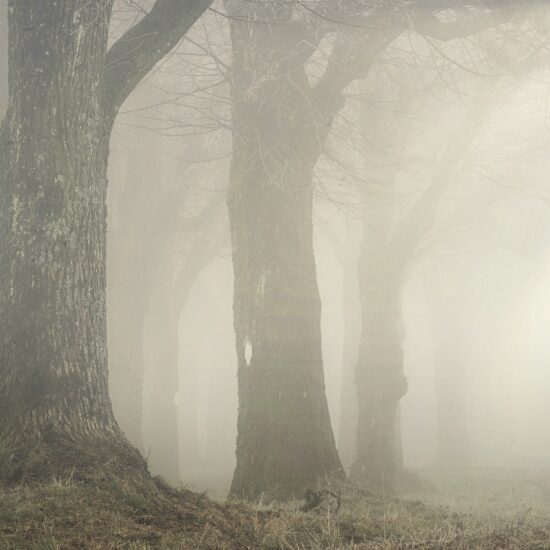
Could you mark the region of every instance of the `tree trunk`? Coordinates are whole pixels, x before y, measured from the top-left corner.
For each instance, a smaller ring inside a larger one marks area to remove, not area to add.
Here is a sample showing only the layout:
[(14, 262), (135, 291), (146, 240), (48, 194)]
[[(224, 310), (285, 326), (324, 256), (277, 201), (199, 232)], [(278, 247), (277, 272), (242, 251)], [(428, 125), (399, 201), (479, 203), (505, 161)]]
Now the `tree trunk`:
[[(312, 195), (312, 172), (320, 153), (317, 130), (308, 115), (312, 110), (299, 88), (308, 81), (303, 68), (292, 67), (293, 37), (285, 35), (284, 21), (267, 26), (232, 19), (233, 48), (233, 154), (228, 201), (235, 281), (234, 294), (234, 317), (238, 366), (239, 415), (236, 456), (237, 462), (230, 495), (251, 499), (259, 498), (265, 493), (278, 498), (298, 493), (324, 476), (343, 472), (334, 441), (325, 391), (321, 345), (321, 306), (313, 250)], [(248, 8), (260, 19), (270, 15), (284, 18), (285, 6), (261, 2)]]
[(117, 110), (137, 83), (180, 39), (212, 0), (198, 0), (183, 3), (175, 0), (157, 1), (149, 12), (106, 52), (112, 1), (72, 2), (65, 0), (9, 0), (9, 98), (7, 114), (0, 131), (0, 262), (1, 266), (0, 307), (2, 313), (0, 329), (0, 479), (13, 481), (29, 477), (48, 478), (71, 471), (81, 476), (109, 463), (119, 474), (129, 469), (146, 474), (146, 463), (124, 437), (113, 416), (107, 382), (106, 267), (107, 171), (110, 134)]
[(19, 0), (10, 2), (10, 53), (9, 107), (2, 135), (0, 170), (2, 193), (0, 262), (3, 267), (0, 289), (1, 330), (0, 439), (0, 470), (3, 478), (9, 480), (46, 475), (73, 467), (85, 467), (97, 459), (121, 456), (144, 468), (138, 453), (127, 444), (113, 417), (107, 386), (106, 310), (106, 173), (110, 127), (102, 109), (101, 81), (105, 58), (110, 2), (88, 3)]
[(395, 436), (398, 406), (407, 386), (403, 371), (403, 350), (404, 330), (402, 316), (402, 291), (404, 276), (404, 259), (392, 253), (390, 228), (392, 221), (392, 199), (385, 196), (380, 203), (375, 202), (369, 216), (365, 219), (360, 261), (360, 281), (362, 312), (362, 334), (356, 372), (356, 384), (359, 407), (355, 459), (351, 469), (351, 480), (379, 490), (392, 491), (398, 466), (397, 446)]

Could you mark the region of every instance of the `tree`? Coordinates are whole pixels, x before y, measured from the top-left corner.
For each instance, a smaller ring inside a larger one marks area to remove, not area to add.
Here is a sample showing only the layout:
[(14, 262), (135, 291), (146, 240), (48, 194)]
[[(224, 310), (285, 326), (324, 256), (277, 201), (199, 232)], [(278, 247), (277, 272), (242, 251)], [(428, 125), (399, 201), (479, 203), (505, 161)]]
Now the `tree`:
[[(365, 211), (364, 232), (360, 263), (363, 317), (363, 331), (356, 373), (359, 407), (356, 459), (352, 467), (351, 478), (373, 486), (391, 488), (395, 482), (407, 483), (411, 478), (401, 467), (395, 427), (399, 401), (406, 391), (406, 384), (403, 374), (403, 343), (405, 335), (402, 314), (402, 300), (405, 286), (414, 265), (425, 251), (427, 237), (436, 225), (438, 212), (447, 191), (473, 160), (469, 156), (499, 103), (493, 98), (495, 86), (503, 79), (492, 77), (486, 92), (482, 91), (483, 80), (478, 75), (473, 78), (474, 89), (463, 96), (462, 102), (468, 107), (460, 116), (458, 126), (451, 132), (429, 184), (407, 212), (400, 214), (397, 209), (395, 181), (399, 170), (407, 161), (403, 156), (404, 150), (394, 146), (398, 162), (371, 161), (371, 166), (386, 165), (385, 172), (376, 171), (377, 179), (384, 182), (382, 186), (370, 185), (365, 187), (365, 201), (370, 207)], [(444, 341), (444, 331), (434, 330), (438, 367), (437, 380), (440, 458), (447, 464), (467, 463), (468, 447), (465, 410), (465, 375), (457, 353), (450, 360), (449, 342)], [(365, 115), (363, 126), (369, 142), (384, 143), (383, 150), (388, 151), (388, 136), (398, 144), (414, 141), (415, 131), (408, 137), (402, 135), (404, 125), (402, 120), (384, 112), (377, 116), (384, 121), (373, 124), (377, 117), (370, 112)], [(524, 77), (541, 57), (538, 50), (522, 57), (520, 72), (516, 68), (511, 73)], [(479, 53), (487, 66), (488, 73), (500, 73), (489, 60), (493, 56), (486, 54), (489, 47), (486, 43)], [(505, 52), (510, 57), (509, 48), (500, 47), (499, 65)], [(402, 88), (412, 79), (405, 75), (402, 85), (394, 88)], [(499, 38), (499, 32), (488, 33)], [(456, 315), (447, 309), (446, 315)], [(513, 26), (508, 25), (507, 36)], [(522, 16), (520, 12), (518, 19), (521, 25)], [(444, 310), (449, 304), (441, 304)], [(472, 83), (471, 73), (468, 80)]]
[[(111, 152), (110, 175), (113, 184), (110, 188), (107, 264), (107, 299), (109, 366), (109, 389), (116, 419), (129, 441), (141, 451), (147, 451), (143, 439), (143, 387), (145, 364), (143, 344), (144, 340), (144, 320), (148, 309), (158, 267), (160, 253), (170, 235), (170, 230), (177, 222), (177, 200), (171, 195), (167, 200), (165, 182), (166, 164), (158, 137), (145, 130), (135, 129), (131, 132), (118, 132), (116, 125), (112, 142), (115, 153)], [(139, 88), (126, 103), (127, 108), (134, 105), (136, 95), (142, 96)], [(151, 181), (155, 181), (155, 186), (151, 186)]]
[(351, 478), (374, 487), (392, 489), (395, 483), (399, 460), (396, 451), (395, 428), (399, 403), (406, 391), (407, 386), (403, 371), (403, 344), (405, 335), (402, 314), (402, 296), (414, 261), (418, 259), (420, 245), (436, 221), (438, 209), (455, 176), (454, 172), (481, 132), (481, 127), (490, 112), (489, 103), (480, 100), (471, 102), (469, 111), (449, 142), (429, 185), (402, 219), (395, 224), (395, 198), (391, 198), (391, 186), (386, 194), (378, 194), (378, 200), (370, 196), (371, 209), (366, 220), (360, 259), (361, 300), (363, 309), (361, 342), (356, 374), (359, 408), (355, 459), (351, 471)]
[(106, 51), (112, 0), (94, 2), (9, 0), (9, 104), (0, 139), (2, 239), (0, 243), (0, 261), (3, 267), (0, 306), (3, 312), (1, 324), (0, 461), (2, 479), (12, 481), (74, 469), (81, 470), (118, 459), (145, 472), (145, 463), (127, 442), (114, 419), (108, 394), (106, 338), (106, 204), (109, 137), (118, 109), (139, 81), (179, 40), (211, 2), (206, 0), (187, 1), (157, 0), (151, 11)]
[[(304, 67), (306, 57), (300, 46), (304, 35), (290, 23), (295, 6), (262, 1), (254, 4), (228, 2), (233, 49), (232, 90), (233, 152), (228, 201), (235, 278), (234, 299), (234, 318), (238, 364), (239, 407), (237, 446), (237, 464), (231, 488), (231, 495), (253, 499), (258, 498), (266, 491), (275, 496), (287, 496), (315, 483), (320, 476), (343, 473), (336, 450), (325, 393), (321, 346), (321, 307), (313, 257), (312, 190), (312, 171), (321, 152), (321, 144), (331, 117), (311, 110), (308, 95), (311, 91)], [(268, 25), (254, 23), (269, 20)], [(324, 107), (315, 101), (317, 109)]]
[[(223, 205), (223, 194), (214, 196), (200, 214), (188, 220), (186, 225), (188, 233), (195, 232), (187, 237), (189, 248), (184, 252), (167, 254), (161, 263), (153, 291), (147, 317), (145, 342), (148, 353), (147, 370), (148, 377), (145, 422), (154, 429), (149, 430), (147, 442), (150, 447), (150, 460), (151, 468), (170, 481), (179, 481), (179, 435), (182, 430), (178, 428), (178, 406), (176, 400), (179, 389), (178, 359), (179, 355), (179, 333), (180, 319), (194, 285), (201, 272), (212, 260), (221, 244), (227, 237), (227, 226), (219, 221), (220, 210)], [(194, 369), (196, 365), (184, 365), (184, 369)], [(180, 241), (182, 235), (176, 234)], [(184, 445), (192, 442), (184, 441)]]
[[(219, 142), (204, 115), (199, 121), (197, 114), (205, 108), (203, 89), (212, 90), (212, 59), (203, 53), (202, 43), (215, 40), (211, 34), (204, 40), (200, 31), (212, 28), (211, 17), (186, 37), (185, 41), (144, 80), (123, 109), (115, 130), (117, 156), (110, 168), (120, 170), (120, 184), (110, 187), (110, 233), (108, 257), (108, 312), (111, 395), (115, 416), (132, 443), (142, 441), (152, 472), (174, 482), (179, 481), (178, 441), (182, 434), (177, 425), (185, 417), (181, 413), (194, 398), (186, 388), (184, 398), (178, 400), (178, 323), (189, 290), (209, 254), (206, 249), (199, 260), (198, 246), (208, 244), (207, 233), (220, 228), (212, 219), (223, 211), (228, 162), (212, 162), (211, 157), (225, 156), (215, 144)], [(214, 192), (199, 191), (203, 186), (216, 187)], [(204, 137), (198, 129), (205, 124)], [(224, 175), (213, 174), (212, 167)], [(217, 73), (214, 81), (221, 81)]]
[[(399, 35), (413, 27), (430, 36), (458, 37), (489, 25), (487, 15), (444, 23), (432, 14), (407, 8), (400, 12), (393, 6), (366, 7), (344, 2), (333, 5), (311, 5), (301, 2), (274, 3), (263, 0), (254, 3), (231, 0), (225, 2), (230, 20), (233, 55), (231, 82), (233, 134), (233, 154), (228, 204), (231, 227), (235, 281), (234, 305), (239, 389), (239, 409), (236, 468), (230, 493), (255, 499), (266, 491), (276, 494), (293, 493), (331, 473), (342, 475), (343, 471), (335, 447), (324, 389), (320, 326), (321, 307), (316, 278), (312, 239), (313, 174), (333, 122), (345, 102), (344, 91), (354, 80), (365, 78), (377, 58)], [(307, 63), (318, 54), (327, 58), (326, 63)]]

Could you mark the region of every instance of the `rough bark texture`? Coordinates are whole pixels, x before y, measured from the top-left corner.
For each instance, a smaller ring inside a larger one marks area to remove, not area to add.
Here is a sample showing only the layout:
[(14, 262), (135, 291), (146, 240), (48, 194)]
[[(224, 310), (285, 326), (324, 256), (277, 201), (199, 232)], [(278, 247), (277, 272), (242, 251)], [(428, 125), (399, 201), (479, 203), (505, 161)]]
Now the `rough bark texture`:
[[(108, 145), (115, 109), (105, 90), (104, 75), (111, 0), (89, 2), (9, 0), (9, 106), (0, 136), (0, 235), (1, 284), (0, 289), (0, 473), (2, 480), (14, 481), (24, 478), (49, 476), (74, 468), (78, 472), (119, 459), (144, 473), (147, 469), (138, 452), (128, 444), (113, 417), (107, 386), (106, 310), (106, 206)], [(120, 100), (141, 78), (140, 71), (128, 78), (123, 91), (110, 88)], [(139, 64), (143, 70), (167, 51), (157, 47)]]
[[(101, 102), (101, 80), (106, 48), (110, 5), (107, 1), (83, 6), (77, 3), (14, 1), (10, 3), (10, 97), (5, 129), (2, 135), (2, 177), (1, 247), (2, 281), (0, 298), (1, 320), (0, 432), (2, 477), (14, 479), (26, 474), (33, 452), (52, 447), (50, 440), (60, 440), (70, 447), (115, 446), (130, 457), (137, 454), (126, 444), (112, 415), (107, 386), (106, 326), (105, 317), (106, 169), (109, 127), (105, 124)], [(45, 455), (43, 463), (33, 467), (57, 468)]]
[[(239, 11), (231, 22), (234, 58), (232, 82), (234, 141), (228, 204), (231, 228), (235, 280), (234, 315), (238, 364), (239, 407), (236, 468), (231, 489), (232, 496), (254, 499), (265, 493), (276, 496), (298, 493), (321, 477), (333, 474), (342, 475), (342, 468), (336, 449), (329, 416), (324, 384), (320, 322), (321, 308), (312, 243), (312, 171), (320, 153), (318, 119), (303, 93), (309, 87), (302, 63), (295, 59), (298, 41), (287, 18), (293, 11), (283, 4), (259, 2), (247, 5), (246, 17)], [(249, 24), (247, 19), (274, 20), (274, 25)]]

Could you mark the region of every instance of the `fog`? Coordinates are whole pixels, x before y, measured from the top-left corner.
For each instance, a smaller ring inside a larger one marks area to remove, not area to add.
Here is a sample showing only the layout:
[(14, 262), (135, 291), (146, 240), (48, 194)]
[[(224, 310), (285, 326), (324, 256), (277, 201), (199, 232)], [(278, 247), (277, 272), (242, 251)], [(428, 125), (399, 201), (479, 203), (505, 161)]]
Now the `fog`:
[[(550, 463), (550, 401), (547, 396), (550, 379), (550, 166), (548, 122), (548, 56), (545, 52), (549, 29), (546, 8), (537, 6), (520, 13), (506, 31), (488, 29), (476, 37), (438, 43), (409, 32), (393, 41), (376, 60), (367, 78), (351, 79), (314, 172), (314, 251), (322, 308), (322, 345), (325, 385), (333, 432), (345, 470), (353, 462), (357, 401), (353, 378), (362, 336), (361, 278), (368, 272), (381, 272), (380, 296), (394, 283), (397, 322), (402, 324), (403, 367), (408, 386), (398, 410), (404, 466), (419, 473), (435, 470), (468, 471), (495, 469), (534, 472), (547, 470)], [(111, 148), (109, 200), (108, 312), (110, 361), (115, 381), (111, 389), (116, 414), (124, 430), (144, 428), (140, 447), (154, 473), (222, 498), (228, 493), (234, 471), (238, 405), (237, 362), (232, 304), (234, 287), (230, 233), (225, 206), (232, 150), (230, 95), (225, 76), (231, 62), (227, 20), (210, 13), (173, 54), (158, 65), (126, 102), (118, 118)], [(143, 365), (143, 420), (135, 419), (124, 407), (128, 373), (139, 368)], [(329, 35), (306, 65), (312, 83), (323, 76), (335, 37)], [(177, 409), (177, 425), (168, 426), (162, 408), (173, 399)], [(177, 437), (177, 456), (165, 456), (174, 450), (174, 433)], [(119, 12), (122, 27), (129, 13)], [(398, 246), (387, 245), (397, 235)]]
[(541, 0), (223, 0), (0, 0), (0, 353), (0, 547), (91, 548), (138, 546), (157, 548), (543, 548), (550, 538), (550, 3)]

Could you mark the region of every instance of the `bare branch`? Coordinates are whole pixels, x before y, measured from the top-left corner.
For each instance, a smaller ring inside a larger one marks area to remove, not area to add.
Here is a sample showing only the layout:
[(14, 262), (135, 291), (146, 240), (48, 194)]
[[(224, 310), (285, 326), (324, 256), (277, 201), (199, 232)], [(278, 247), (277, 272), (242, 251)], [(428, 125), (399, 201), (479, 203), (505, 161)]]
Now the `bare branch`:
[(149, 13), (123, 35), (111, 48), (107, 56), (105, 80), (105, 99), (107, 112), (114, 118), (120, 107), (131, 92), (153, 67), (160, 60), (176, 46), (186, 33), (210, 5), (213, 0), (157, 0)]
[(496, 9), (491, 11), (473, 16), (463, 17), (457, 17), (456, 20), (449, 22), (443, 22), (431, 13), (422, 12), (420, 16), (414, 17), (412, 24), (413, 30), (418, 34), (424, 37), (433, 39), (442, 42), (450, 41), (478, 34), (488, 29), (493, 28), (500, 24), (507, 22), (512, 17), (512, 10)]

